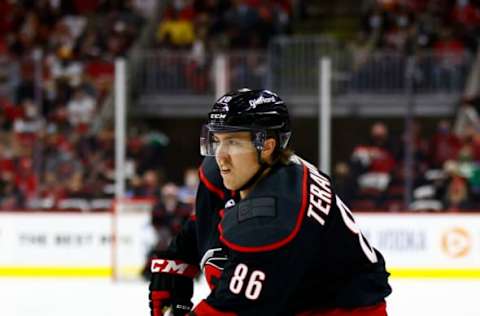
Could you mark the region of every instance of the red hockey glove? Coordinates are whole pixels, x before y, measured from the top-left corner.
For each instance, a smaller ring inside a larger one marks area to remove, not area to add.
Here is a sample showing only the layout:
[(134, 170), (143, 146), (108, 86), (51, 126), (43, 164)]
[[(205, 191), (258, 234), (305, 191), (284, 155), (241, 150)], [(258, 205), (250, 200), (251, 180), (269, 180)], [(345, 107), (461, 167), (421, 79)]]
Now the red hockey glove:
[(194, 266), (179, 260), (161, 259), (152, 259), (151, 268), (152, 273), (149, 288), (150, 292), (149, 296), (150, 302), (151, 316), (163, 316), (164, 307), (172, 306), (172, 311), (174, 316), (183, 316), (189, 312), (192, 307), (191, 298), (193, 294), (193, 278), (198, 272), (198, 268)]
[(150, 290), (149, 297), (150, 304), (151, 316), (163, 316), (163, 310), (166, 306), (170, 305), (170, 293), (167, 291), (154, 291)]

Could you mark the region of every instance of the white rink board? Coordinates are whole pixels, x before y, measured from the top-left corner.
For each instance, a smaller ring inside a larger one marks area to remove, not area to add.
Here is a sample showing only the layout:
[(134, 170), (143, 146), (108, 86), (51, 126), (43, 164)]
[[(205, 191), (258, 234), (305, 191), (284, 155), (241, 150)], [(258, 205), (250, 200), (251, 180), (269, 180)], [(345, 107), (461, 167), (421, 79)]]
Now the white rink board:
[[(112, 216), (108, 213), (11, 213), (1, 212), (0, 220), (0, 275), (25, 275), (27, 269), (35, 274), (36, 269), (50, 268), (48, 276), (55, 276), (55, 269), (68, 268), (69, 272), (62, 275), (87, 276), (109, 276), (113, 261), (111, 244)], [(480, 276), (480, 214), (473, 215), (371, 214), (356, 214), (356, 219), (362, 231), (373, 245), (379, 249), (385, 256), (388, 268), (392, 270), (394, 277), (396, 271), (402, 269), (406, 271), (440, 269), (470, 272), (462, 277)], [(117, 218), (118, 244), (116, 255), (118, 266), (138, 272), (145, 262), (145, 254), (155, 240), (150, 223), (149, 212), (123, 214)], [(81, 269), (92, 269), (89, 273)], [(18, 268), (27, 268), (19, 272)]]
[(480, 214), (441, 214), (356, 214), (356, 219), (363, 233), (375, 248), (380, 250), (386, 259), (387, 267), (393, 268), (472, 269), (480, 269)]
[(0, 256), (0, 265), (26, 265), (30, 266), (37, 265), (41, 266), (48, 265), (71, 266), (90, 266), (94, 265), (103, 266), (110, 265), (111, 257), (110, 247), (111, 243), (111, 218), (102, 214), (69, 214), (27, 213), (13, 214), (0, 214), (0, 252), (7, 255)]
[[(103, 276), (109, 276), (114, 258), (121, 266), (138, 268), (142, 267), (145, 261), (146, 252), (152, 244), (154, 238), (151, 231), (149, 214), (145, 213), (133, 214), (129, 213), (118, 216), (115, 223), (110, 213), (95, 213), (91, 214), (79, 213), (0, 213), (0, 273), (6, 269), (15, 275), (15, 268), (27, 267), (32, 270), (46, 268), (69, 268), (72, 273), (82, 275), (84, 269), (92, 268), (94, 272)], [(117, 237), (115, 258), (112, 254), (112, 237), (113, 225), (116, 225)], [(25, 274), (25, 270), (19, 273)]]

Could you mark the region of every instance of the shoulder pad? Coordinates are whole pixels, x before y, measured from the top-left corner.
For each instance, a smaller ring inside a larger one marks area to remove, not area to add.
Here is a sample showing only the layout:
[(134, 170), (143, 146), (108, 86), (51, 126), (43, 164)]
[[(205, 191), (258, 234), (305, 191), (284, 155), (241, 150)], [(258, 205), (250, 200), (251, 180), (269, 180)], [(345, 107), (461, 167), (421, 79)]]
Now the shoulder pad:
[(206, 157), (203, 161), (201, 166), (199, 170), (199, 177), (201, 182), (206, 186), (209, 191), (213, 193), (219, 197), (223, 200), (225, 197), (225, 192), (227, 191), (224, 187), (223, 183), (218, 166), (214, 158), (210, 157)]
[(239, 202), (234, 206), (224, 210), (223, 217), (219, 227), (221, 241), (231, 249), (242, 252), (259, 252), (268, 251), (280, 248), (292, 240), (297, 234), (300, 229), (305, 212), (307, 199), (307, 170), (305, 166), (291, 165), (276, 170), (266, 178), (259, 182), (248, 198)]
[(297, 155), (292, 155), (290, 159), (291, 162), (296, 164), (306, 166), (310, 171), (311, 172), (318, 174), (319, 174), (324, 178), (328, 179), (329, 182), (331, 182), (331, 180), (330, 178), (326, 173), (322, 172), (319, 168), (307, 161)]

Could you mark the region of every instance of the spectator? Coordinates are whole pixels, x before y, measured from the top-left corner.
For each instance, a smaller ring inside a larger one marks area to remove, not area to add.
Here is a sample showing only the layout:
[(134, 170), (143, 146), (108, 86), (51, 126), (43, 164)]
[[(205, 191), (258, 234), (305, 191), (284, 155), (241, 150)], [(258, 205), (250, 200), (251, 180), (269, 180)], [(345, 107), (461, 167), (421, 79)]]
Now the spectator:
[(87, 189), (84, 184), (83, 175), (82, 173), (76, 173), (66, 185), (65, 196), (67, 198), (74, 198), (83, 199), (87, 200), (92, 198), (91, 194), (90, 193)]
[(22, 197), (26, 199), (31, 199), (36, 197), (38, 188), (39, 180), (38, 176), (35, 171), (32, 159), (28, 157), (23, 157), (17, 160), (15, 172), (15, 184), (16, 188), (20, 191)]
[(20, 79), (18, 85), (15, 89), (15, 98), (13, 101), (19, 104), (23, 102), (25, 99), (34, 100), (35, 98), (34, 70), (34, 64), (30, 61), (26, 61), (21, 64), (20, 69)]
[(436, 81), (436, 87), (452, 90), (459, 87), (463, 86), (463, 83), (461, 79), (461, 75), (463, 70), (464, 64), (465, 44), (454, 34), (454, 30), (450, 27), (444, 26), (441, 30), (439, 37), (433, 44), (433, 51), (438, 62), (435, 65), (434, 70), (434, 78)]
[(371, 6), (363, 17), (362, 22), (362, 29), (366, 34), (370, 34), (371, 38), (375, 39), (374, 47), (379, 47), (382, 43), (384, 32), (387, 26), (387, 17), (386, 12), (384, 12), (380, 5), (378, 5), (376, 1), (372, 6)]
[[(229, 48), (250, 48), (259, 47), (261, 39), (266, 38), (265, 29), (259, 29), (260, 33), (257, 33), (257, 27), (259, 27), (261, 23), (259, 13), (250, 6), (248, 4), (246, 0), (234, 0), (231, 8), (225, 13), (226, 27), (226, 31), (229, 41)], [(262, 45), (266, 45), (265, 41)]]
[[(357, 180), (358, 190), (356, 194), (356, 199), (370, 199), (374, 203), (373, 207), (380, 207), (384, 201), (386, 192), (391, 180), (391, 175), (396, 165), (394, 150), (391, 144), (387, 126), (382, 122), (377, 122), (372, 125), (370, 133), (370, 138), (368, 142), (364, 144), (358, 145), (354, 148), (351, 159), (352, 177)], [(356, 204), (352, 204), (354, 208)]]
[(154, 17), (154, 15), (156, 11), (158, 2), (154, 0), (132, 0), (134, 1), (130, 1), (133, 8), (143, 16), (146, 17)]
[(30, 99), (25, 99), (22, 104), (22, 109), (23, 115), (15, 119), (13, 123), (13, 130), (16, 136), (19, 145), (23, 146), (25, 150), (32, 150), (33, 148), (39, 146), (37, 142), (42, 134), (45, 127), (45, 122), (38, 112), (37, 106)]
[(447, 190), (445, 198), (445, 209), (450, 212), (458, 212), (464, 210), (469, 210), (473, 208), (473, 205), (470, 199), (468, 185), (466, 180), (462, 177), (454, 175), (451, 179), (447, 187)]
[(154, 170), (147, 170), (141, 178), (137, 178), (136, 181), (133, 193), (135, 197), (150, 198), (155, 199), (155, 200), (160, 198), (160, 183), (158, 173)]
[(480, 129), (480, 120), (476, 106), (477, 100), (473, 98), (467, 98), (462, 101), (460, 106), (456, 115), (454, 129), (455, 134), (460, 138), (464, 137), (466, 133), (468, 128)]
[(338, 162), (335, 166), (332, 178), (337, 194), (342, 197), (345, 203), (350, 203), (354, 197), (356, 189), (355, 186), (356, 186), (355, 179), (352, 178), (349, 165), (344, 162)]
[(437, 36), (437, 32), (441, 29), (444, 23), (442, 18), (442, 14), (437, 5), (430, 0), (423, 11), (417, 11), (417, 28), (418, 26), (417, 34), (419, 46), (425, 48), (431, 48)]
[(12, 100), (15, 98), (13, 93), (14, 89), (18, 84), (20, 80), (20, 76), (19, 71), (20, 71), (18, 62), (12, 57), (8, 51), (6, 43), (0, 39), (0, 99), (4, 98)]
[(478, 2), (474, 4), (474, 1), (466, 0), (457, 0), (453, 6), (451, 13), (451, 20), (454, 26), (459, 29), (462, 35), (462, 39), (466, 44), (469, 49), (474, 53), (477, 49), (477, 36), (480, 29), (480, 9), (478, 6)]
[(161, 46), (172, 49), (183, 48), (190, 48), (195, 39), (195, 35), (193, 21), (193, 9), (190, 5), (188, 8), (183, 8), (179, 10), (172, 9), (168, 10), (164, 19), (160, 24), (157, 31), (157, 43)]
[(357, 146), (354, 150), (352, 158), (357, 163), (361, 173), (364, 171), (387, 173), (391, 172), (395, 166), (394, 151), (391, 142), (387, 126), (382, 122), (377, 122), (371, 126), (369, 141), (365, 144)]
[(171, 236), (175, 236), (180, 231), (183, 224), (190, 215), (192, 210), (191, 206), (180, 201), (179, 202), (178, 187), (173, 183), (169, 182), (164, 185), (161, 190), (161, 197), (158, 203), (154, 206), (152, 214), (152, 223), (157, 231), (163, 227), (168, 227)]
[(0, 210), (13, 210), (18, 209), (23, 207), (22, 201), (25, 200), (19, 188), (15, 182), (15, 176), (13, 172), (2, 172), (0, 175)]
[(78, 158), (73, 146), (70, 142), (66, 141), (61, 143), (57, 149), (57, 150), (45, 157), (46, 175), (53, 177), (57, 181), (63, 184), (64, 188), (75, 177), (84, 172), (84, 167), (82, 163)]
[(411, 11), (404, 5), (398, 5), (394, 13), (394, 16), (390, 17), (391, 21), (390, 22), (389, 28), (385, 33), (384, 37), (385, 41), (385, 48), (394, 50), (395, 51), (404, 51), (411, 36), (411, 30), (414, 29), (414, 17)]
[(469, 132), (464, 136), (462, 146), (458, 153), (457, 161), (459, 172), (468, 182), (470, 194), (472, 199), (480, 201), (480, 167), (479, 163), (480, 159), (480, 135), (474, 128), (469, 128)]
[(195, 167), (191, 167), (184, 170), (183, 185), (179, 189), (178, 198), (181, 202), (189, 205), (193, 208), (195, 202), (195, 198), (197, 189), (199, 182), (198, 171)]
[(92, 120), (94, 116), (96, 107), (94, 98), (86, 93), (82, 88), (77, 88), (74, 92), (72, 99), (67, 103), (68, 118), (69, 122), (72, 126), (77, 127), (84, 130)]
[(429, 146), (429, 160), (431, 168), (442, 168), (444, 164), (447, 160), (455, 160), (461, 147), (461, 142), (459, 138), (452, 132), (450, 128), (450, 124), (448, 120), (441, 120), (437, 125), (436, 131), (431, 139)]

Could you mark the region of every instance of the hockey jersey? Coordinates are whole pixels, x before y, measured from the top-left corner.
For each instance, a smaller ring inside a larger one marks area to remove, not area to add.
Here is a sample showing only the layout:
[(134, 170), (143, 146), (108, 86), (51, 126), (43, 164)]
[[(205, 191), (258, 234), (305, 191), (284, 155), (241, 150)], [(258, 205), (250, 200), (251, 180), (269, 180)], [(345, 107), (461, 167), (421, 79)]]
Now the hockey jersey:
[(199, 266), (203, 271), (212, 290), (201, 306), (207, 306), (213, 309), (207, 314), (230, 315), (295, 315), (307, 310), (335, 308), (351, 308), (374, 305), (382, 302), (391, 292), (383, 256), (370, 245), (359, 229), (350, 210), (335, 193), (328, 176), (322, 173), (314, 166), (294, 155), (288, 165), (278, 164), (272, 167), (268, 175), (261, 179), (247, 197), (240, 200), (238, 194), (225, 189), (217, 166), (214, 159), (206, 157), (200, 169), (201, 183), (198, 190), (196, 204), (196, 214), (171, 244), (169, 250), (171, 256)]

